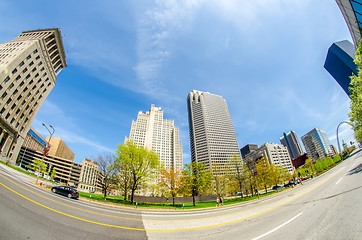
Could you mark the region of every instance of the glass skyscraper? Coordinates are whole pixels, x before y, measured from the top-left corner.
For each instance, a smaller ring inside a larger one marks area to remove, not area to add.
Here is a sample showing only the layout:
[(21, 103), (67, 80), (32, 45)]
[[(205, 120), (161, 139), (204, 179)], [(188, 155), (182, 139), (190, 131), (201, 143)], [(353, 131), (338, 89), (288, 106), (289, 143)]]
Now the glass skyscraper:
[(240, 158), (240, 154), (234, 129), (227, 105), (225, 100), (220, 96), (205, 92), (193, 90), (193, 91), (189, 93), (187, 100), (189, 123), (191, 158), (192, 161), (196, 161), (205, 164), (207, 168), (211, 170), (214, 175), (222, 175), (233, 169), (231, 169), (229, 165), (231, 157), (235, 155)]
[(315, 128), (303, 136), (301, 138), (308, 155), (308, 157), (313, 159), (314, 160), (321, 159), (331, 155), (330, 145), (331, 145), (327, 136), (326, 132), (323, 131), (316, 128)]
[(287, 133), (283, 133), (283, 135), (280, 139), (281, 144), (287, 147), (289, 154), (291, 159), (294, 159), (302, 155), (303, 155), (303, 150), (302, 148), (299, 140), (296, 133), (293, 131), (291, 131)]

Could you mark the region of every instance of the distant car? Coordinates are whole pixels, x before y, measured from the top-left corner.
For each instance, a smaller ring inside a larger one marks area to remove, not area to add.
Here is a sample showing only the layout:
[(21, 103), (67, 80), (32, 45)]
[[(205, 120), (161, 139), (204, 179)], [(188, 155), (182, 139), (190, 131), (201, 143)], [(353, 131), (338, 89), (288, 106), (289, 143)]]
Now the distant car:
[(77, 199), (79, 198), (79, 194), (77, 190), (71, 187), (65, 186), (54, 186), (56, 187), (52, 187), (51, 191), (54, 193), (57, 193), (68, 197), (69, 198), (73, 198)]
[(276, 185), (272, 187), (272, 190), (279, 190), (283, 189), (283, 186)]
[(293, 181), (288, 182), (290, 183), (284, 184), (284, 187), (288, 187), (296, 185), (297, 183)]

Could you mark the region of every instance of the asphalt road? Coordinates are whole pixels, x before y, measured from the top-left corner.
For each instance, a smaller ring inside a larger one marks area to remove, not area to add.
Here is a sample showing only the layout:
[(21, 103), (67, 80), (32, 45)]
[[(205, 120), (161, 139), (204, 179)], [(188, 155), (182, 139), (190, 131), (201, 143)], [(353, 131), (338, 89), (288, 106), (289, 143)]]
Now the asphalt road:
[(67, 198), (50, 192), (34, 185), (25, 177), (0, 165), (0, 239), (206, 239), (210, 240), (215, 239), (362, 239), (362, 151), (346, 160), (330, 171), (301, 185), (273, 196), (249, 203), (203, 210), (170, 212), (148, 211), (108, 207)]

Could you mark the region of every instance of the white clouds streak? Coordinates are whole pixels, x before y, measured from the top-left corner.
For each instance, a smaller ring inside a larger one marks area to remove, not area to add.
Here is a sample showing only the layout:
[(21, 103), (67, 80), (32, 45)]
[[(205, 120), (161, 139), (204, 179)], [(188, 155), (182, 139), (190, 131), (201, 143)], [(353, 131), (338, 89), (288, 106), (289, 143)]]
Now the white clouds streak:
[(145, 92), (154, 97), (165, 94), (165, 90), (159, 80), (161, 70), (164, 64), (170, 56), (172, 50), (171, 41), (184, 26), (184, 25), (192, 16), (195, 8), (196, 8), (204, 1), (192, 0), (186, 0), (182, 1), (172, 0), (167, 1), (157, 1), (156, 7), (150, 10), (146, 11), (139, 22), (137, 49), (138, 63), (135, 69), (138, 79), (144, 88)]

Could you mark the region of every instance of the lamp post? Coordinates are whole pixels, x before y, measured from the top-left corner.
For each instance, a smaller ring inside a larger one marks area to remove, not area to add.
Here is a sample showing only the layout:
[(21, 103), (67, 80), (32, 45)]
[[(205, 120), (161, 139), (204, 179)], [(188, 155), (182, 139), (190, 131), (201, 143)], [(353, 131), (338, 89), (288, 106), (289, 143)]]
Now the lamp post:
[[(49, 144), (47, 140), (45, 146), (45, 148), (44, 149), (42, 158), (41, 163), (37, 177), (36, 182), (37, 185), (38, 183), (39, 176), (40, 174), (40, 170), (44, 162), (44, 157), (45, 159), (46, 152), (49, 146)], [(49, 126), (52, 130), (51, 132), (48, 127), (43, 123), (41, 124), (46, 128), (50, 135), (49, 142), (51, 141), (52, 135), (53, 135), (55, 130), (54, 129), (51, 124), (50, 126), (49, 124)]]

